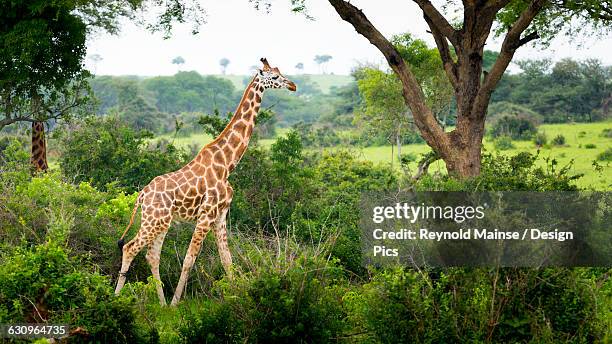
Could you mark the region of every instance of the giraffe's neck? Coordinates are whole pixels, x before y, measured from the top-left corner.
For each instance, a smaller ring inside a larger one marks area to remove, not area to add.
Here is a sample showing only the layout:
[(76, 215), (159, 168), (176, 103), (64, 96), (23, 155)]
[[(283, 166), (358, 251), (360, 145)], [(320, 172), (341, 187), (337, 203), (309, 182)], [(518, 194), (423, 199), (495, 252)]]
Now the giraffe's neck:
[(44, 122), (32, 122), (32, 141), (31, 162), (36, 172), (42, 171), (46, 171), (48, 168), (46, 153), (46, 145), (44, 129)]
[(236, 166), (244, 154), (247, 148), (254, 129), (256, 115), (260, 109), (264, 88), (259, 82), (258, 78), (256, 75), (247, 87), (237, 108), (229, 123), (215, 140), (201, 151), (199, 155), (203, 155), (207, 147), (215, 149), (223, 155), (226, 168), (231, 172)]

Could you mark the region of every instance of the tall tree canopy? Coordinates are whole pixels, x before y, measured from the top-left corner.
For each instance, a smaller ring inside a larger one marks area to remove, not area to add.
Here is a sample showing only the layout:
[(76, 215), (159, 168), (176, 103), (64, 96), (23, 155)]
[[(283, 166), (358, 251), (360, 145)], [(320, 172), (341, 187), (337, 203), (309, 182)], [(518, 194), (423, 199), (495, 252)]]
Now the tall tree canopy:
[[(404, 100), (411, 110), (417, 127), (426, 141), (444, 160), (450, 173), (464, 178), (480, 174), (481, 150), (486, 112), (491, 96), (518, 48), (538, 39), (547, 45), (555, 35), (582, 32), (608, 33), (612, 19), (612, 1), (572, 0), (493, 0), (484, 1), (462, 0), (460, 9), (458, 1), (444, 2), (447, 9), (455, 6), (462, 11), (463, 18), (460, 23), (453, 26), (430, 0), (413, 0), (421, 10), (439, 51), (445, 73), (453, 88), (457, 106), (456, 128), (448, 134), (438, 122), (412, 69), (398, 50), (375, 26), (359, 8), (344, 0), (328, 0), (341, 18), (351, 24), (359, 34), (368, 39), (385, 57), (391, 68), (398, 76), (402, 84)], [(498, 55), (489, 70), (483, 70), (484, 46), (491, 33), (504, 38)]]
[[(114, 33), (118, 32), (120, 18), (136, 19), (152, 31), (161, 31), (168, 36), (173, 23), (191, 21), (194, 25), (194, 32), (202, 21), (201, 9), (196, 1), (120, 0), (101, 1), (95, 0), (85, 0), (81, 1), (65, 0), (48, 1), (42, 0), (28, 0), (22, 1), (0, 0), (0, 85), (0, 129), (7, 125), (21, 121), (32, 122), (64, 117), (88, 101), (86, 81), (88, 74), (83, 65), (86, 49), (85, 43), (87, 34), (95, 29)], [(152, 7), (161, 8), (160, 14), (152, 22), (136, 18), (136, 14)]]

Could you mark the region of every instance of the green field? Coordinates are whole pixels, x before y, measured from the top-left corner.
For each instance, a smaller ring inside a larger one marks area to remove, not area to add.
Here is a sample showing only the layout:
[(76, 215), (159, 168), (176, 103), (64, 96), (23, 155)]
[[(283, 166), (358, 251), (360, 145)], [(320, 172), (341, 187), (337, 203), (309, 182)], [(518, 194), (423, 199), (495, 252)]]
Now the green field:
[[(612, 183), (612, 167), (604, 162), (600, 162), (604, 170), (600, 173), (596, 172), (592, 165), (598, 154), (612, 146), (612, 139), (600, 136), (604, 128), (612, 128), (612, 120), (608, 122), (569, 124), (549, 124), (540, 126), (538, 131), (546, 133), (549, 143), (555, 135), (562, 134), (566, 139), (566, 146), (556, 146), (548, 145), (540, 150), (540, 157), (544, 158), (548, 157), (557, 159), (560, 167), (574, 161), (571, 171), (574, 174), (585, 174), (578, 181), (578, 186), (600, 190), (609, 190)], [(361, 159), (379, 163), (385, 163), (390, 164), (393, 159), (394, 166), (399, 166), (396, 158), (392, 156), (391, 146), (378, 146), (362, 148), (349, 148)], [(173, 141), (179, 146), (186, 147), (193, 143), (201, 147), (212, 139), (209, 135), (199, 134), (187, 137), (178, 137)], [(521, 151), (537, 152), (538, 148), (530, 141), (513, 141), (515, 148), (498, 152), (505, 155), (513, 155)], [(413, 153), (419, 155), (429, 151), (429, 147), (424, 144), (403, 145), (402, 153)], [(438, 161), (430, 166), (430, 172), (445, 172), (445, 167), (443, 161)], [(486, 152), (495, 152), (492, 140), (485, 139), (485, 148)], [(267, 146), (272, 145), (273, 139), (260, 140), (260, 145)], [(584, 146), (589, 143), (597, 146), (592, 149), (588, 149)], [(414, 162), (410, 164), (410, 169), (415, 169), (418, 163)], [(280, 135), (284, 134), (287, 130), (279, 130)], [(172, 137), (165, 136), (163, 137), (172, 141)], [(538, 163), (543, 164), (543, 158)]]
[[(353, 77), (349, 75), (318, 74), (304, 74), (304, 76), (308, 76), (313, 82), (317, 84), (323, 93), (328, 94), (332, 87), (340, 87), (349, 84), (353, 79)], [(230, 80), (238, 90), (245, 88), (244, 81), (248, 76), (244, 75), (214, 75), (214, 76)]]

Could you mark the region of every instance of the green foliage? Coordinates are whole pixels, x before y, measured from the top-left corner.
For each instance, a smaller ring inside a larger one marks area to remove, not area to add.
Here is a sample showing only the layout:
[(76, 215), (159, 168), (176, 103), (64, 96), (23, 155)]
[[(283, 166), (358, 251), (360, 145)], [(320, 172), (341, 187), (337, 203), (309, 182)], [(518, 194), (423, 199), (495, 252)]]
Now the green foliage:
[(607, 149), (599, 154), (598, 153), (597, 160), (602, 161), (612, 161), (612, 147), (608, 147)]
[[(344, 282), (341, 271), (331, 262), (327, 262), (323, 257), (313, 256), (305, 256), (299, 252), (297, 257), (266, 257), (269, 253), (261, 248), (257, 251), (247, 250), (246, 254), (257, 260), (263, 259), (257, 268), (251, 272), (240, 274), (231, 281), (221, 280), (214, 287), (215, 297), (204, 304), (204, 308), (187, 314), (186, 320), (180, 330), (181, 337), (188, 343), (217, 343), (236, 342), (259, 343), (325, 343), (330, 342), (344, 331), (342, 296)], [(269, 267), (262, 262), (278, 260)]]
[(292, 129), (298, 134), (303, 145), (307, 147), (331, 147), (340, 144), (341, 140), (340, 138), (334, 129), (328, 125), (315, 125), (311, 123), (307, 123), (300, 121), (292, 126)]
[(544, 343), (569, 342), (592, 342), (595, 338), (604, 339), (605, 321), (597, 309), (598, 298), (591, 292), (595, 286), (590, 270), (576, 269), (477, 269), (455, 268), (417, 271), (396, 268), (374, 272), (372, 279), (358, 290), (347, 293), (344, 298), (351, 322), (365, 333), (364, 342), (400, 343), (429, 342), (501, 342), (534, 341)]
[(81, 62), (85, 54), (86, 23), (74, 13), (75, 7), (74, 1), (56, 1), (52, 2), (44, 1), (2, 1), (0, 15), (3, 26), (0, 32), (0, 49), (3, 53), (0, 58), (0, 88), (3, 94), (10, 90), (14, 97), (29, 97), (38, 92), (38, 88), (61, 89), (71, 80), (79, 76), (82, 71)]
[(415, 186), (417, 190), (424, 191), (570, 191), (578, 189), (574, 182), (583, 176), (571, 174), (572, 163), (559, 168), (557, 160), (548, 158), (544, 159), (544, 167), (539, 167), (536, 163), (539, 157), (524, 151), (511, 157), (502, 155), (484, 154), (482, 160), (481, 175), (474, 178), (460, 181), (447, 176), (426, 176), (419, 180)]
[(136, 316), (133, 307), (133, 299), (122, 296), (118, 297), (114, 296), (108, 278), (95, 272), (90, 272), (83, 268), (75, 269), (81, 263), (69, 257), (65, 250), (52, 241), (29, 249), (18, 247), (11, 253), (4, 253), (1, 258), (0, 273), (0, 320), (4, 323), (37, 322), (46, 322), (58, 324), (70, 324), (72, 330), (80, 326), (85, 334), (70, 338), (75, 342), (136, 343), (149, 341), (148, 335), (136, 326)]
[(526, 60), (517, 62), (524, 72), (504, 76), (492, 97), (492, 104), (490, 109), (494, 108), (498, 102), (507, 102), (519, 105), (540, 114), (546, 123), (561, 123), (574, 121), (578, 122), (593, 121), (604, 119), (605, 115), (602, 107), (610, 93), (612, 69), (593, 59), (578, 62), (570, 59), (565, 59), (558, 62), (553, 66), (551, 60)]
[(600, 135), (600, 136), (608, 138), (612, 138), (612, 128), (605, 128)]
[(212, 76), (202, 76), (193, 70), (192, 72), (180, 72), (172, 76), (161, 76), (147, 79), (142, 82), (143, 88), (151, 93), (156, 105), (157, 109), (162, 112), (172, 113), (176, 114), (182, 112), (195, 112), (212, 113), (216, 108), (222, 113), (226, 113), (233, 110), (238, 101), (234, 86), (230, 81), (220, 78)]
[(547, 137), (545, 133), (543, 132), (538, 132), (535, 136), (534, 134), (533, 140), (534, 144), (538, 147), (543, 147), (547, 142)]
[(584, 148), (587, 149), (595, 149), (597, 146), (595, 144), (589, 143), (587, 144), (585, 144)]
[(516, 140), (529, 140), (537, 131), (537, 127), (539, 123), (539, 115), (519, 105), (511, 104), (505, 102), (501, 102), (489, 107), (492, 125), (491, 124), (490, 133), (492, 137), (508, 136)]
[(494, 143), (494, 147), (495, 149), (500, 151), (512, 149), (514, 148), (514, 144), (512, 142), (512, 138), (509, 136), (507, 136), (503, 135), (505, 136), (500, 136), (495, 139)]
[(71, 130), (62, 134), (60, 164), (63, 174), (77, 182), (86, 181), (103, 190), (107, 188), (108, 183), (113, 183), (129, 192), (137, 191), (157, 176), (180, 168), (187, 159), (184, 153), (170, 144), (163, 147), (158, 146), (150, 150), (145, 144), (152, 136), (149, 132), (136, 132), (114, 117), (89, 118), (73, 126)]
[(553, 145), (558, 146), (563, 146), (566, 144), (566, 140), (564, 136), (560, 134), (559, 134), (553, 138), (551, 142)]

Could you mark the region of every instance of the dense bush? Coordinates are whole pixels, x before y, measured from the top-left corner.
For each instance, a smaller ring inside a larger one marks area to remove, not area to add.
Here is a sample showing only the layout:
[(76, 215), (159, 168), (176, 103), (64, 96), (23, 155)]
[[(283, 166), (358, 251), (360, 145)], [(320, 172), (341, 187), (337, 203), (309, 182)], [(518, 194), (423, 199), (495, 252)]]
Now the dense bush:
[(516, 140), (527, 140), (533, 137), (537, 130), (538, 121), (534, 118), (524, 114), (516, 114), (514, 115), (502, 115), (494, 119), (490, 131), (491, 136), (495, 138), (500, 137), (508, 136)]
[(558, 146), (564, 146), (566, 142), (566, 140), (564, 136), (560, 134), (558, 134), (558, 135), (554, 137), (552, 141), (551, 141), (553, 145)]
[(61, 147), (60, 166), (64, 175), (69, 177), (75, 182), (85, 181), (102, 190), (106, 190), (108, 183), (113, 183), (129, 192), (137, 191), (143, 187), (156, 176), (178, 169), (188, 160), (186, 154), (169, 143), (163, 147), (148, 147), (148, 139), (153, 138), (149, 132), (143, 131), (136, 132), (115, 117), (103, 117), (101, 118), (89, 118), (72, 126), (69, 131), (63, 132), (60, 137), (61, 141)]
[(148, 342), (155, 338), (155, 333), (150, 335), (136, 326), (136, 317), (132, 299), (124, 296), (115, 297), (111, 288), (109, 278), (94, 272), (90, 272), (83, 268), (83, 263), (68, 257), (68, 253), (60, 246), (51, 241), (31, 248), (13, 248), (12, 253), (4, 253), (0, 258), (0, 323), (36, 323), (69, 324), (72, 330), (81, 329), (71, 338), (71, 342), (131, 343)]
[(597, 160), (602, 161), (612, 161), (612, 147), (609, 147), (604, 151), (599, 154), (598, 153)]
[(534, 341), (544, 343), (573, 342), (591, 342), (605, 338), (606, 328), (605, 321), (598, 309), (600, 300), (591, 292), (596, 286), (592, 269), (480, 269), (450, 268), (441, 270), (419, 271), (396, 268), (374, 273), (372, 279), (361, 288), (347, 293), (344, 298), (349, 310), (349, 317), (354, 327), (363, 329), (363, 342), (408, 343), (489, 342), (499, 343)]
[(512, 138), (509, 136), (498, 136), (494, 141), (494, 148), (501, 151), (505, 150), (509, 150), (514, 148), (514, 144), (512, 142)]
[[(232, 280), (221, 280), (215, 285), (212, 299), (205, 303), (203, 308), (195, 312), (189, 312), (180, 333), (184, 341), (190, 343), (316, 343), (326, 343), (332, 341), (345, 331), (345, 313), (342, 306), (342, 296), (346, 286), (341, 270), (332, 262), (328, 262), (325, 257), (307, 249), (300, 252), (285, 246), (278, 246), (266, 250), (243, 241), (247, 263), (256, 264), (248, 266), (249, 272), (239, 274)], [(274, 249), (284, 253), (279, 256)]]
[(542, 132), (538, 132), (534, 137), (533, 140), (534, 144), (538, 147), (543, 147), (547, 142), (547, 138), (546, 134)]
[(546, 158), (544, 166), (537, 166), (536, 162), (540, 156), (524, 152), (511, 156), (484, 154), (482, 158), (481, 176), (461, 181), (448, 176), (433, 176), (429, 175), (422, 178), (415, 185), (416, 189), (422, 191), (569, 191), (578, 189), (575, 183), (582, 175), (570, 174), (572, 163), (559, 168), (557, 160)]

